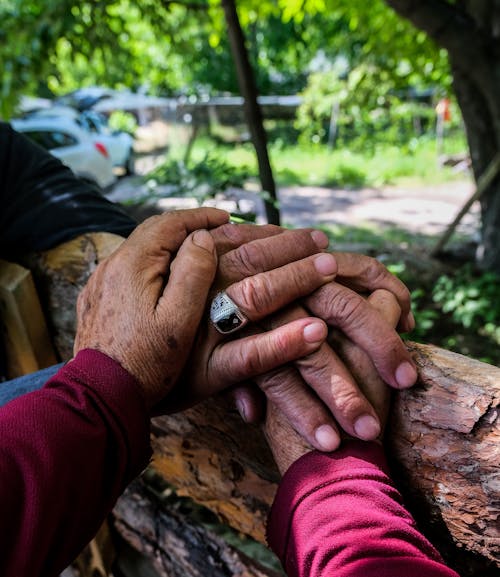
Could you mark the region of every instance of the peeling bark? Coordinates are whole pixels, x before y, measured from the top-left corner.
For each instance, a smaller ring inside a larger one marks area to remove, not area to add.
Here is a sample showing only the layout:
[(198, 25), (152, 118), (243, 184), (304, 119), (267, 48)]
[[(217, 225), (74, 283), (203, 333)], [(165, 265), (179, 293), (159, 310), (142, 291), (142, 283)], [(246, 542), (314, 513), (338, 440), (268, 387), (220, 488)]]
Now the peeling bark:
[[(413, 388), (395, 395), (391, 424), (387, 439), (398, 484), (423, 530), (440, 549), (450, 564), (455, 565), (462, 576), (493, 577), (500, 566), (500, 407), (500, 369), (435, 347), (407, 343), (419, 367), (420, 382)], [(258, 427), (243, 425), (239, 416), (223, 396), (179, 414), (153, 419), (152, 440), (154, 451), (154, 468), (167, 481), (178, 488), (180, 494), (188, 496), (210, 509), (223, 521), (239, 531), (263, 542), (265, 521), (277, 484), (278, 474), (263, 435)], [(98, 261), (118, 245), (121, 239), (112, 235), (92, 235), (62, 246), (58, 252), (37, 257), (34, 262), (43, 268), (36, 277), (45, 289), (49, 312), (61, 356), (71, 356), (75, 325), (74, 313), (77, 293)], [(147, 504), (147, 515), (140, 521), (150, 533), (162, 511)], [(122, 526), (141, 533), (131, 514)], [(177, 548), (173, 535), (165, 543)], [(128, 514), (122, 509), (117, 516), (124, 519)], [(134, 501), (129, 499), (129, 506), (135, 508)], [(149, 552), (154, 556), (154, 546)]]

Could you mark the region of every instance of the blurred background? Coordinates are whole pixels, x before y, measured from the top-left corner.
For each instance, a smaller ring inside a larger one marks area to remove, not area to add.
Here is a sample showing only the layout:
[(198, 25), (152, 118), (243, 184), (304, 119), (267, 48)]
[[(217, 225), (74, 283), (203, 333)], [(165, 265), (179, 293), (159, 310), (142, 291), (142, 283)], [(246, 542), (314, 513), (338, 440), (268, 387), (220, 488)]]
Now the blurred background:
[[(497, 62), (490, 57), (500, 10), (485, 2), (427, 2), (418, 8), (403, 0), (346, 1), (313, 0), (264, 2), (125, 0), (91, 2), (0, 0), (1, 116), (70, 165), (79, 176), (97, 183), (108, 197), (127, 206), (139, 219), (158, 210), (210, 203), (225, 207), (246, 220), (280, 222), (287, 226), (322, 226), (337, 248), (365, 252), (381, 258), (408, 283), (413, 292), (418, 326), (415, 336), (498, 364), (500, 309), (494, 297), (498, 293), (500, 265), (500, 193), (498, 145), (500, 138), (500, 88)], [(462, 207), (464, 215), (448, 241), (436, 244)]]

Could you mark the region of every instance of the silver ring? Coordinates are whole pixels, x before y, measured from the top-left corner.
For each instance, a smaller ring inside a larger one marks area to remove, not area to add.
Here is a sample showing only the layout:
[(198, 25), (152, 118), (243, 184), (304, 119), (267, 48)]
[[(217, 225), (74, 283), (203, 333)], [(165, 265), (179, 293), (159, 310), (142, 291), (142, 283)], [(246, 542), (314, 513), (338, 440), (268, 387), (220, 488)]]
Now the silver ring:
[(239, 308), (226, 293), (223, 291), (217, 294), (212, 301), (210, 309), (210, 320), (218, 331), (223, 334), (230, 334), (244, 327), (248, 322), (247, 317), (243, 314)]

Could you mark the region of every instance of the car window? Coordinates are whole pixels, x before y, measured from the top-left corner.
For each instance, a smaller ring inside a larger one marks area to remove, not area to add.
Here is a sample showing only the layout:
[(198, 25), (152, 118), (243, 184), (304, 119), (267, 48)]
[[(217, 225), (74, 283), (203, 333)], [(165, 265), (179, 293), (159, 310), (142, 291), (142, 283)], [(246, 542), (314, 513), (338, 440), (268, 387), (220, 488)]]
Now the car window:
[(55, 149), (63, 147), (72, 146), (78, 144), (78, 140), (74, 136), (62, 131), (44, 131), (40, 130), (38, 131), (34, 130), (32, 131), (27, 131), (24, 133), (38, 144), (47, 149)]

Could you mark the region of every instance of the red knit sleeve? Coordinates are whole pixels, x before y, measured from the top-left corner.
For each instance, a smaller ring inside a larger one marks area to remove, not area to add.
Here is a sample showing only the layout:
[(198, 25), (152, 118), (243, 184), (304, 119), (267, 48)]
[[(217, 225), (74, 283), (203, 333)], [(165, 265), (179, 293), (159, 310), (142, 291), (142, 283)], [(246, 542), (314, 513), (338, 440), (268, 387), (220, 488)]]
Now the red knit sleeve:
[(271, 547), (280, 558), (289, 577), (423, 577), (458, 577), (456, 573), (445, 566), (439, 554), (417, 529), (414, 521), (402, 504), (400, 495), (390, 481), (382, 448), (377, 444), (358, 441), (348, 441), (335, 453), (328, 454), (313, 452), (306, 455), (293, 464), (282, 480), (270, 515), (268, 527), (268, 540)]
[(66, 365), (40, 390), (15, 399), (0, 409), (0, 573), (3, 577), (44, 576), (58, 575), (75, 557), (95, 533), (128, 482), (146, 466), (151, 454), (149, 443), (149, 421), (142, 393), (134, 378), (112, 359), (97, 351), (86, 350), (80, 352), (75, 359)]

